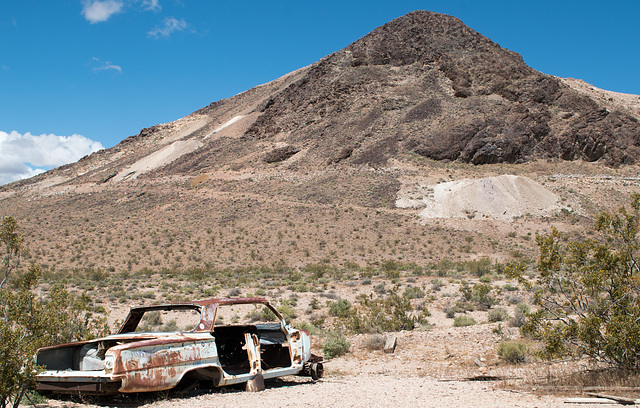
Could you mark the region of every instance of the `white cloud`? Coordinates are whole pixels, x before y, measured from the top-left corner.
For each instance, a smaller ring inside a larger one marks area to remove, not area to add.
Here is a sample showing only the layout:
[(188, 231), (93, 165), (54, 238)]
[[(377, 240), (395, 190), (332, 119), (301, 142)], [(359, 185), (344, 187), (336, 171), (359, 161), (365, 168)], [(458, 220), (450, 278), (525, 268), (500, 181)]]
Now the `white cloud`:
[(149, 37), (157, 38), (170, 36), (174, 32), (178, 31), (182, 31), (188, 27), (188, 25), (184, 19), (179, 20), (173, 17), (168, 17), (163, 19), (161, 25), (152, 30), (147, 33)]
[(121, 12), (124, 5), (123, 1), (117, 0), (84, 0), (82, 12), (83, 16), (91, 23), (103, 22), (108, 20), (112, 15)]
[(24, 178), (31, 177), (52, 168), (77, 161), (84, 156), (104, 148), (102, 144), (80, 135), (74, 134), (70, 136), (59, 136), (52, 134), (33, 135), (29, 133), (21, 134), (15, 131), (9, 133), (0, 131), (0, 185)]
[(159, 3), (159, 0), (142, 0), (142, 6), (143, 6), (145, 10), (150, 11), (158, 12), (162, 8)]
[(92, 71), (96, 72), (100, 71), (113, 70), (119, 72), (117, 73), (122, 73), (122, 67), (118, 65), (113, 64), (109, 61), (102, 61), (98, 58), (94, 57), (93, 59), (92, 57)]

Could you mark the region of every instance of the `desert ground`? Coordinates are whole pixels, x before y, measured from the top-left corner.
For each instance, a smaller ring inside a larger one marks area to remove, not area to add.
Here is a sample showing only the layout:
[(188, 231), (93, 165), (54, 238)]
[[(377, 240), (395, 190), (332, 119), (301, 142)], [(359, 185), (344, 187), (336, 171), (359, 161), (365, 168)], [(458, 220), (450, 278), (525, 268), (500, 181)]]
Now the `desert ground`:
[(380, 407), (397, 406), (430, 407), (598, 407), (603, 404), (567, 403), (569, 397), (587, 396), (577, 391), (548, 391), (546, 376), (562, 376), (587, 367), (580, 363), (568, 361), (536, 362), (520, 365), (507, 365), (499, 363), (492, 351), (502, 338), (514, 335), (518, 330), (508, 329), (500, 335), (491, 332), (497, 324), (485, 324), (464, 328), (436, 327), (428, 331), (414, 331), (389, 334), (398, 337), (395, 353), (386, 354), (381, 350), (369, 351), (364, 346), (365, 336), (352, 336), (352, 353), (326, 363), (326, 377), (316, 382), (307, 377), (286, 377), (266, 382), (267, 389), (258, 393), (245, 392), (242, 387), (232, 387), (138, 396), (122, 399), (52, 399), (41, 405), (70, 408), (111, 406), (171, 408), (176, 407), (284, 407), (293, 405), (307, 407)]

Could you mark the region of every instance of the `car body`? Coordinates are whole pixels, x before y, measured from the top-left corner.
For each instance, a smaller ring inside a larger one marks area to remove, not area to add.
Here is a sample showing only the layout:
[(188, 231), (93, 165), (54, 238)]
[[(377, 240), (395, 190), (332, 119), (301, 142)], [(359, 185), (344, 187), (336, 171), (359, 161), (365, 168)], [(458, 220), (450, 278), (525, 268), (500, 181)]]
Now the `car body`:
[[(42, 348), (36, 352), (36, 362), (43, 370), (36, 377), (38, 390), (66, 393), (108, 394), (159, 391), (175, 388), (181, 381), (196, 381), (218, 386), (242, 383), (257, 384), (260, 389), (262, 380), (287, 375), (311, 375), (314, 379), (323, 375), (321, 358), (311, 354), (309, 332), (292, 328), (265, 298), (216, 298), (190, 302), (161, 304), (132, 308), (117, 333), (103, 338)], [(183, 315), (194, 318), (187, 329), (179, 330), (176, 320), (170, 321), (166, 330), (148, 330), (162, 322), (162, 316), (177, 316), (180, 323)]]

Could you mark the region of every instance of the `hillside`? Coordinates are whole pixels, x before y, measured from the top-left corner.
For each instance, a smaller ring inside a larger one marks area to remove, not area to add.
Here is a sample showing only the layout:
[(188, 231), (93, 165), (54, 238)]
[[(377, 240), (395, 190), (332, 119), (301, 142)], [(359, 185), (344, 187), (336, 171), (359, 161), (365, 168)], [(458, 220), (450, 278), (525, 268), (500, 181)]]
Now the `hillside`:
[(182, 270), (192, 267), (233, 267), (282, 263), (295, 266), (317, 263), (369, 265), (388, 261), (423, 264), (449, 259), (536, 257), (532, 235), (553, 226), (578, 235), (595, 211), (623, 204), (629, 192), (638, 190), (636, 163), (640, 138), (638, 97), (603, 92), (580, 82), (547, 76), (528, 67), (518, 54), (500, 47), (453, 17), (419, 10), (392, 21), (338, 52), (271, 82), (212, 104), (174, 122), (152, 126), (108, 149), (27, 180), (0, 187), (0, 214), (14, 214), (24, 228), (33, 258), (51, 270), (137, 271), (145, 268)]

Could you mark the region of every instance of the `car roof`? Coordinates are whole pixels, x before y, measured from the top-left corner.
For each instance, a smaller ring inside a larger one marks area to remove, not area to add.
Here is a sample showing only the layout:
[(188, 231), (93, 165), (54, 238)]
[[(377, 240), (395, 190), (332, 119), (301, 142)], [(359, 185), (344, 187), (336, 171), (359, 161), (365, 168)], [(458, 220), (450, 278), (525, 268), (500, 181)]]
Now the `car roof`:
[(195, 300), (190, 302), (174, 302), (158, 304), (144, 305), (133, 307), (130, 310), (151, 309), (161, 310), (164, 309), (199, 308), (199, 306), (222, 305), (235, 304), (268, 303), (267, 299), (259, 297), (247, 297), (243, 298), (211, 298), (199, 300)]

